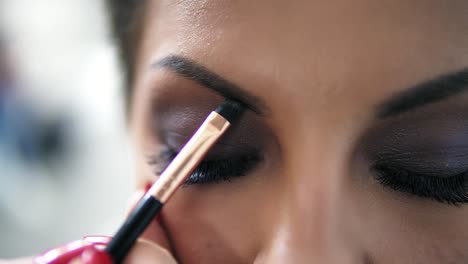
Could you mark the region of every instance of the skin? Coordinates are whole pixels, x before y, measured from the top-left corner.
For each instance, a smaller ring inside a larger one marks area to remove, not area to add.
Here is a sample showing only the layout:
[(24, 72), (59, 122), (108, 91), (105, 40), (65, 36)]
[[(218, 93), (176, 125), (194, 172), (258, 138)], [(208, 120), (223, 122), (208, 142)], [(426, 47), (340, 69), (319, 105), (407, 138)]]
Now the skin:
[[(137, 194), (156, 179), (154, 166), (148, 163), (148, 156), (162, 149), (168, 143), (160, 134), (169, 131), (187, 138), (206, 114), (222, 100), (221, 96), (170, 71), (152, 66), (159, 59), (176, 54), (193, 60), (261, 99), (269, 111), (264, 117), (249, 112), (226, 140), (234, 140), (244, 125), (252, 127), (252, 134), (264, 154), (264, 163), (246, 176), (217, 184), (193, 185), (180, 189), (166, 206), (159, 221), (155, 221), (145, 234), (145, 238), (153, 242), (142, 251), (135, 250), (133, 261), (161, 251), (157, 244), (170, 251), (180, 263), (468, 263), (468, 206), (454, 206), (384, 188), (376, 180), (369, 168), (368, 152), (378, 151), (383, 138), (391, 138), (398, 123), (414, 125), (422, 131), (431, 131), (444, 123), (453, 130), (460, 113), (467, 110), (468, 95), (462, 94), (402, 116), (383, 121), (376, 117), (376, 106), (413, 85), (468, 66), (467, 2), (463, 0), (444, 1), (428, 0), (293, 1), (266, 0), (250, 1), (148, 1), (134, 74), (133, 97), (130, 112), (130, 126), (137, 153)], [(441, 132), (436, 140), (444, 141), (446, 132)], [(446, 113), (441, 117), (434, 117), (435, 113)], [(407, 142), (417, 142), (408, 137)]]
[[(467, 2), (463, 1), (337, 1), (255, 1), (207, 1), (150, 1), (137, 61), (131, 127), (139, 158), (138, 182), (141, 187), (155, 178), (145, 156), (163, 145), (148, 125), (151, 121), (162, 127), (158, 114), (148, 110), (162, 100), (174, 105), (186, 104), (190, 111), (205, 113), (220, 100), (215, 94), (169, 71), (150, 67), (155, 61), (169, 55), (176, 54), (192, 59), (262, 99), (270, 110), (268, 116), (260, 119), (270, 132), (266, 140), (266, 164), (247, 176), (223, 183), (188, 187), (180, 190), (164, 210), (162, 220), (174, 254), (181, 263), (363, 263), (464, 263), (468, 261), (468, 231), (465, 220), (468, 215), (467, 206), (455, 207), (385, 189), (375, 181), (359, 154), (360, 140), (373, 127), (379, 124), (375, 117), (375, 106), (411, 86), (444, 73), (462, 69), (468, 65)], [(178, 110), (165, 110), (169, 116), (192, 118), (188, 114)], [(466, 103), (467, 96), (456, 96), (450, 103)]]

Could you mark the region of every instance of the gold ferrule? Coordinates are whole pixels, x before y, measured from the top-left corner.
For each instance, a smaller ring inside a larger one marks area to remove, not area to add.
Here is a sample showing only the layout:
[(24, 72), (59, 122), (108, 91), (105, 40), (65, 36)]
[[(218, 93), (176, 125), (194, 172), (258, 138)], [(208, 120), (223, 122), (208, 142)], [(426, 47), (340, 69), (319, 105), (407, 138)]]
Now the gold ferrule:
[(231, 124), (223, 117), (214, 111), (205, 119), (205, 120), (199, 128), (164, 171), (159, 178), (148, 191), (147, 194), (152, 196), (164, 204), (185, 181), (196, 168), (210, 149), (223, 134)]

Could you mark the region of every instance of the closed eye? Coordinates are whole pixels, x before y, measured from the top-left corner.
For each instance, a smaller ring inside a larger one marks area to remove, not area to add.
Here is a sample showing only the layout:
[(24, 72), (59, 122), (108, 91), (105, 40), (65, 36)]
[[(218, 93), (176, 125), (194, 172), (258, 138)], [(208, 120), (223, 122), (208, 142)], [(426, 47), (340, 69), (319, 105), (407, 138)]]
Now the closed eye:
[[(253, 153), (249, 154), (245, 154), (228, 158), (202, 161), (199, 165), (189, 177), (184, 184), (186, 186), (198, 184), (204, 184), (219, 183), (233, 180), (233, 179), (245, 176), (257, 167), (262, 162), (263, 158), (257, 153)], [(148, 163), (153, 167), (153, 171), (157, 176), (161, 174), (170, 162), (174, 159), (177, 154), (178, 153), (170, 149), (166, 149), (155, 156), (150, 156)]]
[(390, 164), (381, 163), (373, 165), (373, 170), (377, 175), (376, 179), (385, 187), (389, 187), (393, 190), (424, 198), (428, 198), (436, 201), (453, 205), (460, 205), (468, 202), (468, 168), (465, 172), (447, 177), (441, 177), (426, 175), (412, 171)]

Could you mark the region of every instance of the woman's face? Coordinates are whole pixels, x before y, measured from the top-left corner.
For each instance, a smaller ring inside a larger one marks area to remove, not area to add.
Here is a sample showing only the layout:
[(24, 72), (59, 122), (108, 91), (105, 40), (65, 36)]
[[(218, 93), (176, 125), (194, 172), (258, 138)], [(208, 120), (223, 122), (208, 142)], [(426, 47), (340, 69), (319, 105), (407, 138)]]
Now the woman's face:
[(166, 229), (174, 255), (184, 263), (468, 263), (468, 146), (468, 73), (463, 73), (468, 67), (468, 2), (464, 0), (442, 1), (434, 0), (282, 1), (278, 0), (242, 1), (148, 1), (138, 53), (131, 117), (132, 132), (137, 148), (139, 189), (153, 181), (211, 110), (227, 96), (244, 101), (251, 108), (209, 154), (198, 173), (190, 178), (187, 187), (180, 189), (163, 211), (161, 221)]

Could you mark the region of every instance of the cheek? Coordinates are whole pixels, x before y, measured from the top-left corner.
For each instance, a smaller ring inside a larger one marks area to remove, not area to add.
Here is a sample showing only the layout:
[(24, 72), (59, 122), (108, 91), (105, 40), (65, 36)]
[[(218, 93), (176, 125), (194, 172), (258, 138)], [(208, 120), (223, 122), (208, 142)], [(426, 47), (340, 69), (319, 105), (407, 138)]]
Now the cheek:
[(254, 177), (263, 177), (255, 175), (251, 175), (226, 183), (214, 184), (203, 186), (193, 186), (181, 189), (163, 211), (163, 221), (178, 258), (183, 263), (252, 263), (267, 235), (271, 229), (274, 209), (267, 207), (269, 200), (275, 198), (275, 190), (269, 185), (254, 183)]
[(359, 168), (353, 173), (352, 178), (357, 180), (351, 184), (354, 186), (348, 206), (359, 219), (358, 230), (357, 234), (365, 250), (375, 262), (384, 264), (397, 262), (402, 264), (419, 263), (468, 263), (468, 229), (465, 223), (468, 216), (468, 207), (455, 207), (407, 196), (385, 189), (374, 180), (372, 175), (367, 170), (364, 164)]
[(378, 260), (390, 260), (395, 261), (395, 256), (402, 260), (398, 263), (467, 263), (468, 259), (468, 230), (466, 227), (466, 221), (461, 218), (456, 219), (463, 214), (465, 220), (468, 210), (461, 210), (464, 212), (449, 212), (444, 209), (437, 213), (421, 204), (421, 209), (411, 206), (406, 207), (399, 201), (388, 201), (375, 209), (372, 217), (366, 221), (366, 248), (371, 254), (373, 259)]

